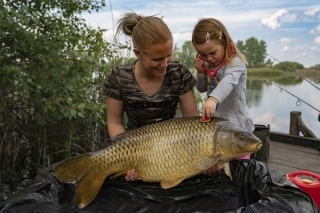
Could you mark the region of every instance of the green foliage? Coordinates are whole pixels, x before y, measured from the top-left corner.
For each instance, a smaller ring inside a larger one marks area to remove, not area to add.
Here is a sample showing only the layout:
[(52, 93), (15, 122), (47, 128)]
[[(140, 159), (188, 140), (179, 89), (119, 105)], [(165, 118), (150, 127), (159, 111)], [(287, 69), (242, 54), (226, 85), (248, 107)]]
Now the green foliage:
[(283, 75), (283, 71), (278, 69), (268, 68), (252, 68), (248, 69), (248, 76), (276, 76)]
[[(78, 1), (66, 3), (51, 3), (39, 5), (38, 1), (32, 3), (20, 1), (7, 2), (5, 7), (1, 8), (2, 17), (7, 17), (2, 24), (0, 33), (2, 46), (0, 62), (3, 71), (1, 77), (4, 88), (1, 94), (5, 104), (5, 108), (10, 111), (14, 108), (25, 115), (30, 115), (39, 124), (54, 123), (65, 118), (71, 118), (83, 117), (86, 110), (100, 111), (98, 103), (99, 94), (92, 93), (100, 84), (95, 76), (100, 76), (105, 74), (104, 58), (109, 57), (108, 44), (104, 42), (102, 34), (104, 30), (94, 30), (89, 28), (82, 19), (72, 14), (80, 12), (90, 8), (100, 8), (86, 2), (82, 3)], [(51, 10), (56, 8), (59, 12), (52, 14)], [(96, 111), (91, 115), (96, 117)]]
[[(263, 67), (271, 67), (273, 63), (269, 58), (265, 63), (265, 60), (267, 55), (266, 50), (267, 46), (265, 41), (262, 40), (260, 41), (253, 37), (251, 37), (245, 41), (239, 40), (236, 44), (237, 48), (245, 55), (248, 61), (248, 67), (260, 68)], [(173, 54), (173, 59), (179, 61), (185, 65), (186, 67), (190, 69), (194, 67), (194, 58), (197, 52), (196, 51), (192, 43), (192, 41), (186, 41), (183, 45), (181, 50), (180, 50), (176, 47), (175, 46), (176, 51)]]
[(266, 67), (272, 67), (273, 63), (274, 62), (270, 59), (268, 59), (265, 63)]
[(273, 66), (273, 68), (278, 69), (285, 71), (295, 71), (301, 69), (305, 68), (304, 67), (302, 64), (295, 62), (286, 61), (279, 63)]
[(302, 84), (300, 83), (304, 80), (303, 79), (293, 75), (286, 75), (281, 78), (277, 79), (274, 80), (275, 83), (282, 85), (295, 85)]
[(87, 25), (84, 20), (78, 14), (85, 12), (98, 11), (104, 5), (104, 1), (80, 0), (57, 1), (45, 0), (41, 1), (35, 0), (24, 1), (18, 0), (6, 0), (0, 7), (0, 82), (1, 86), (0, 95), (0, 163), (0, 180), (5, 176), (24, 169), (32, 165), (37, 169), (62, 160), (71, 153), (81, 153), (96, 149), (107, 135), (105, 126), (106, 114), (105, 98), (101, 91), (106, 75), (113, 66), (131, 59), (120, 56), (124, 49), (130, 50), (130, 44), (119, 45), (106, 43), (103, 38), (104, 29), (94, 29)]
[(265, 41), (262, 40), (260, 41), (253, 37), (251, 37), (245, 41), (239, 40), (236, 44), (237, 48), (245, 55), (248, 62), (248, 67), (252, 67), (256, 68), (261, 67), (265, 67), (270, 66), (271, 61), (267, 61), (267, 63), (265, 63), (265, 59), (267, 54), (266, 51), (267, 46)]
[(244, 54), (246, 50), (245, 42), (241, 40), (238, 40), (236, 44), (237, 47), (240, 51), (241, 52)]
[(173, 54), (173, 59), (178, 61), (185, 65), (188, 69), (194, 68), (194, 59), (197, 53), (192, 43), (192, 41), (186, 41), (183, 45), (181, 50), (180, 50), (176, 48), (175, 52)]
[(309, 67), (316, 70), (320, 70), (320, 64), (316, 64), (316, 65)]

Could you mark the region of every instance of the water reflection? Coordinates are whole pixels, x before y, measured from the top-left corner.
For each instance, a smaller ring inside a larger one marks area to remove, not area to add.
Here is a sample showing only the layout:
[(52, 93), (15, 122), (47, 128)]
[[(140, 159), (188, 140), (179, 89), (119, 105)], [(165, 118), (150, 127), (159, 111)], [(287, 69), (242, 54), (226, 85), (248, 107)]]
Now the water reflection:
[[(289, 133), (290, 115), (290, 111), (300, 111), (303, 120), (308, 127), (320, 139), (320, 123), (318, 120), (319, 112), (306, 104), (302, 102), (297, 102), (301, 99), (320, 111), (320, 90), (319, 90), (303, 79), (294, 76), (272, 77), (258, 78), (249, 76), (247, 83), (247, 101), (250, 115), (256, 124), (271, 124), (271, 131), (286, 133)], [(319, 88), (320, 87), (320, 83), (319, 79), (307, 79)], [(299, 98), (297, 98), (284, 91), (271, 83), (273, 82)]]

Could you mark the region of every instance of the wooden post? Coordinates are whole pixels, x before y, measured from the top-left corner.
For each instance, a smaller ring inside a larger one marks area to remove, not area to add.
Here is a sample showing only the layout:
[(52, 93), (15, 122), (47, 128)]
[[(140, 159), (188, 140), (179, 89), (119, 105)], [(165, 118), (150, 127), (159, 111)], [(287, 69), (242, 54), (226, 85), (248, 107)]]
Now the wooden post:
[(298, 118), (298, 123), (299, 129), (304, 136), (307, 137), (313, 138), (317, 138), (313, 132), (309, 129), (303, 121), (301, 117)]
[(300, 131), (303, 135), (303, 136), (313, 138), (317, 138), (313, 132), (309, 129), (303, 121), (301, 116), (301, 112), (297, 111), (291, 111), (290, 114), (290, 125), (289, 134), (292, 135), (299, 136)]
[(299, 136), (299, 132), (298, 119), (301, 115), (301, 112), (297, 111), (291, 111), (290, 114), (290, 124), (289, 133), (290, 135), (294, 135)]

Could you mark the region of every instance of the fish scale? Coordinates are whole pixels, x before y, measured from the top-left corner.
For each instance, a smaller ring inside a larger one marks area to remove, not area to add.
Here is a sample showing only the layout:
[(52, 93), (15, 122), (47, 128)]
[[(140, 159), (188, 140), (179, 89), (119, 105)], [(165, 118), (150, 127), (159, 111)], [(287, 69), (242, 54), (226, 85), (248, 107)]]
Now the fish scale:
[(130, 169), (135, 169), (143, 181), (150, 182), (160, 182), (162, 188), (167, 189), (176, 186), (185, 179), (196, 175), (211, 167), (216, 163), (223, 164), (231, 160), (236, 157), (254, 152), (261, 148), (261, 141), (250, 132), (236, 126), (230, 122), (216, 117), (205, 123), (200, 121), (200, 116), (186, 118), (177, 118), (149, 125), (122, 133), (114, 138), (112, 143), (102, 150), (91, 152), (68, 159), (60, 163), (54, 167), (55, 175), (60, 181), (77, 184), (75, 193), (77, 206), (81, 209), (91, 202), (99, 191), (102, 184), (106, 177), (111, 177), (115, 178), (121, 175), (125, 175)]

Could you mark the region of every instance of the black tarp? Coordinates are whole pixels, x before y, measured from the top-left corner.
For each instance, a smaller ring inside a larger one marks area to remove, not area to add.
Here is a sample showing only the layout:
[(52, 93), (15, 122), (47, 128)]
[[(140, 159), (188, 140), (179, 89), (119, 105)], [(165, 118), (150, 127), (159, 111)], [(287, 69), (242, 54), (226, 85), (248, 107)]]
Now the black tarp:
[(188, 213), (219, 213), (217, 212), (229, 213), (233, 212), (240, 213), (271, 213), (275, 212), (284, 213), (320, 213), (316, 205), (310, 197), (310, 196), (299, 189), (290, 181), (286, 177), (283, 173), (271, 168), (262, 162), (254, 160), (239, 160), (230, 162), (230, 167), (233, 178), (232, 182), (227, 175), (223, 172), (210, 176), (199, 175), (184, 181), (176, 187), (165, 190), (160, 187), (159, 183), (146, 183), (141, 181), (133, 182), (127, 182), (121, 177), (114, 180), (107, 179), (104, 183), (96, 198), (84, 209), (79, 209), (73, 205), (74, 185), (70, 184), (61, 183), (55, 179), (53, 171), (53, 165), (41, 171), (34, 180), (33, 184), (21, 191), (10, 197), (0, 205), (0, 213), (27, 212), (62, 212), (87, 213), (91, 212), (118, 213), (175, 213), (179, 212)]

